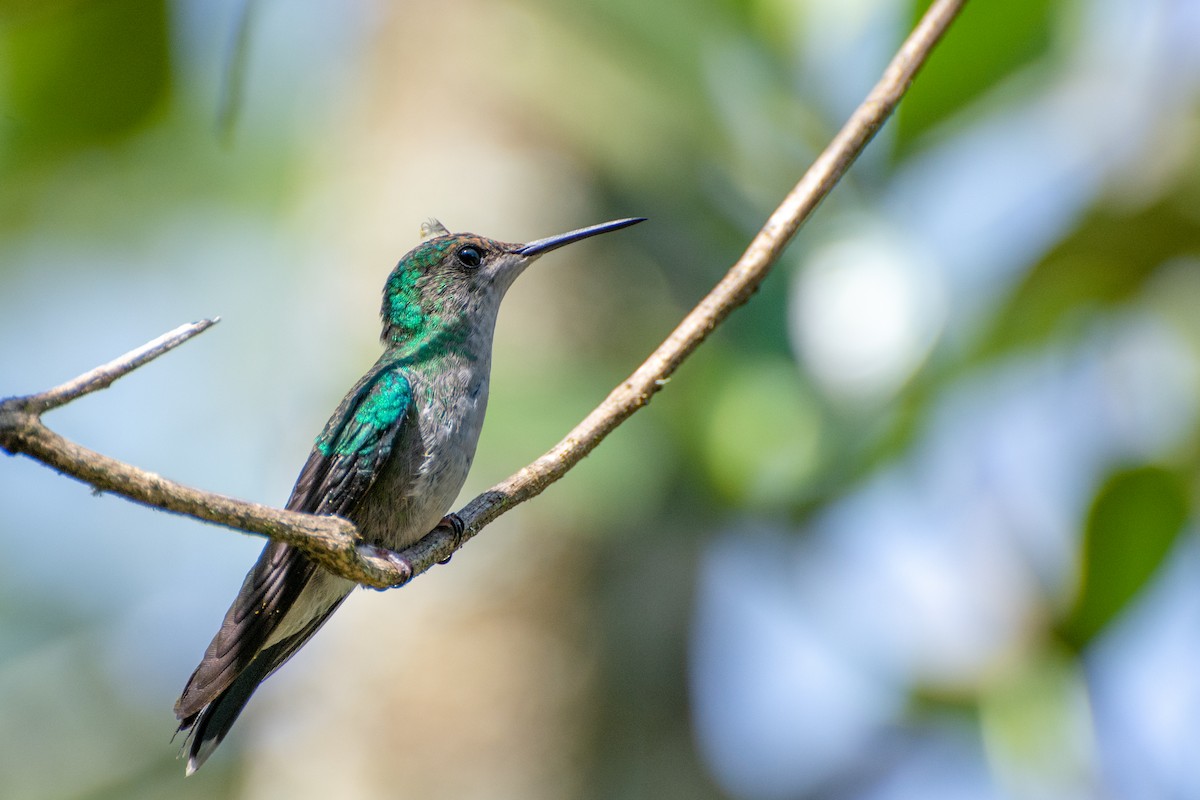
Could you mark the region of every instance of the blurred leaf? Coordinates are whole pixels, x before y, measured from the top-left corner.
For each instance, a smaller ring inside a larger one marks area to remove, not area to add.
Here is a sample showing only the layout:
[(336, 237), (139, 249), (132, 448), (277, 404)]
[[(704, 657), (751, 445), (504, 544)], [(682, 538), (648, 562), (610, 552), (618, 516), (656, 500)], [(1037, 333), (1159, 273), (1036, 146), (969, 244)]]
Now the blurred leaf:
[(1158, 467), (1146, 466), (1118, 473), (1109, 478), (1095, 498), (1087, 522), (1084, 541), (1081, 590), (1074, 608), (1061, 626), (1064, 639), (1075, 648), (1082, 649), (1117, 615), (1151, 578), (1171, 547), (1187, 519), (1189, 510), (1184, 484), (1179, 475)]
[(0, 0), (0, 23), (9, 23), (19, 20), (23, 17), (36, 14), (43, 14), (52, 11), (56, 13), (73, 8), (89, 0)]
[[(903, 149), (931, 127), (963, 109), (967, 104), (995, 86), (1005, 76), (1047, 52), (1051, 39), (1051, 13), (1057, 6), (1052, 0), (1007, 0), (1003, 2), (969, 3), (935, 52), (899, 108), (895, 128), (897, 149)], [(915, 5), (912, 21), (914, 25), (931, 4), (931, 0), (920, 0)]]
[(982, 338), (978, 357), (992, 356), (1003, 350), (1033, 345), (1051, 336), (1072, 318), (1080, 318), (1090, 309), (1118, 304), (1138, 293), (1148, 278), (1166, 261), (1181, 253), (1195, 252), (1200, 236), (1200, 220), (1171, 200), (1130, 215), (1117, 215), (1105, 210), (1092, 215), (1032, 269), (1012, 296), (998, 309), (992, 330)]
[(21, 154), (53, 154), (61, 150), (105, 142), (121, 136), (139, 126), (164, 98), (169, 86), (168, 30), (165, 0), (114, 0), (53, 6), (51, 11), (21, 13), (0, 31), (4, 84), (0, 89), (0, 100), (4, 107), (4, 125)]

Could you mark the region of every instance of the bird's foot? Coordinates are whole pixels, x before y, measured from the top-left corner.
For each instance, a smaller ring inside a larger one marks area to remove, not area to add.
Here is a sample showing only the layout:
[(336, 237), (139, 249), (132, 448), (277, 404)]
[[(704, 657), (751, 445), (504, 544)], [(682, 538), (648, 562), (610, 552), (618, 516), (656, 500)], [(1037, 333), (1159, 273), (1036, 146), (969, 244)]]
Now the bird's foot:
[(373, 545), (364, 544), (359, 546), (361, 552), (370, 557), (384, 561), (395, 570), (399, 578), (391, 586), (377, 589), (379, 591), (384, 591), (388, 588), (393, 588), (402, 586), (411, 580), (413, 576), (413, 568), (409, 561), (394, 551)]
[[(462, 543), (462, 539), (465, 532), (465, 525), (462, 519), (454, 512), (443, 517), (437, 527), (451, 529), (455, 536), (454, 543), (454, 551), (460, 548)], [(438, 562), (441, 564), (447, 564), (451, 559), (453, 554)]]

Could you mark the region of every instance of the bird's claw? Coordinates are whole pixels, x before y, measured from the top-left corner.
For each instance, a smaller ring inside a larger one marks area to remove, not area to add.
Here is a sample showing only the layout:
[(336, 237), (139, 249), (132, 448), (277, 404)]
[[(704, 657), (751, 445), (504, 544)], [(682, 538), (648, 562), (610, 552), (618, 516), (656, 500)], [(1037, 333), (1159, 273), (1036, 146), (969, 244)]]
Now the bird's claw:
[[(441, 528), (450, 528), (454, 534), (454, 550), (459, 549), (462, 544), (463, 536), (465, 532), (465, 524), (461, 518), (455, 513), (445, 515), (436, 527)], [(451, 560), (453, 553), (437, 563), (445, 565)]]
[(361, 548), (368, 556), (385, 561), (400, 577), (396, 582), (387, 587), (380, 588), (376, 587), (379, 592), (387, 589), (402, 586), (411, 580), (413, 576), (413, 568), (409, 561), (394, 551), (372, 545), (362, 545)]

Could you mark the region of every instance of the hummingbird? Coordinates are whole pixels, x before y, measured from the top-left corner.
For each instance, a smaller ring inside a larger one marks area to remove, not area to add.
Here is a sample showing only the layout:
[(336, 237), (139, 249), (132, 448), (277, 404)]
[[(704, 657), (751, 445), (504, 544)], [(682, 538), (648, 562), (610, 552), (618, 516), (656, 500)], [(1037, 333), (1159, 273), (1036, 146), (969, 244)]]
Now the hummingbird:
[[(386, 280), (381, 310), (383, 354), (342, 400), (315, 441), (286, 505), (287, 510), (344, 517), (355, 524), (365, 542), (394, 551), (414, 543), (442, 523), (461, 533), (461, 521), (447, 513), (465, 481), (475, 453), (488, 399), (493, 332), (502, 298), (517, 277), (538, 257), (565, 245), (642, 222), (642, 217), (607, 222), (524, 244), (506, 243), (469, 233), (452, 233), (434, 219), (421, 226), (422, 242), (403, 257)], [(174, 707), (188, 755), (187, 775), (199, 768), (222, 741), (259, 685), (298, 651), (339, 607), (357, 584), (323, 569), (294, 547), (273, 540), (264, 547)]]

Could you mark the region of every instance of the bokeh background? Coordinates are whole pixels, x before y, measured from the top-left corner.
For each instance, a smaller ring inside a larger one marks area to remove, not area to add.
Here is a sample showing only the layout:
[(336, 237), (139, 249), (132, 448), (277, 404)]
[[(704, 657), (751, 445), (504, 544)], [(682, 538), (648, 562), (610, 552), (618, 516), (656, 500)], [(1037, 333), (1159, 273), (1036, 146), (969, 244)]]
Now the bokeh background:
[[(1200, 4), (1186, 0), (975, 0), (923, 72), (900, 111), (812, 220), (759, 293), (685, 365), (662, 394), (545, 495), (507, 515), (452, 560), (399, 592), (359, 592), (306, 649), (262, 689), (220, 752), (185, 781), (170, 708), (262, 542), (101, 496), (26, 459), (0, 459), (0, 796), (7, 798), (903, 798), (1200, 798), (1200, 549), (1195, 526), (1200, 405)], [(516, 0), (299, 2), (211, 0), (5, 0), (0, 3), (0, 395), (43, 390), (186, 321), (221, 314), (220, 326), (106, 391), (52, 413), (49, 424), (86, 445), (189, 484), (278, 505), (330, 410), (376, 356), (378, 291), (429, 215), (452, 227), (519, 242), (619, 216), (648, 215), (650, 223), (553, 254), (521, 278), (500, 317), (490, 414), (467, 494), (488, 487), (549, 447), (655, 346), (722, 273), (870, 86), (922, 8), (904, 0)]]

